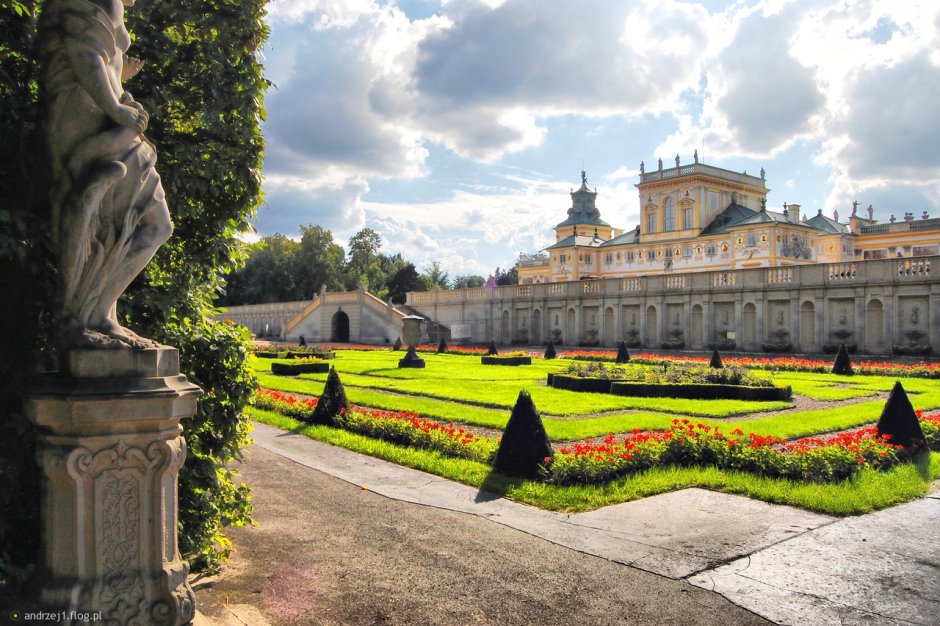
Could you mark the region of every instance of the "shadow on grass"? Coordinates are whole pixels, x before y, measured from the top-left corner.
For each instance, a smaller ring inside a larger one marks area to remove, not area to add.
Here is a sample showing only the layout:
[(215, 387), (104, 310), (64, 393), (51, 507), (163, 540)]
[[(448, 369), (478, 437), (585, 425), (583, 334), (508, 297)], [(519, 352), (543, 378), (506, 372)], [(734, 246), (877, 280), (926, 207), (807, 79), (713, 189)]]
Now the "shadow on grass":
[(520, 486), (527, 481), (527, 479), (508, 477), (492, 469), (483, 481), (476, 496), (474, 498), (474, 502), (479, 503), (494, 501), (503, 498), (510, 489)]

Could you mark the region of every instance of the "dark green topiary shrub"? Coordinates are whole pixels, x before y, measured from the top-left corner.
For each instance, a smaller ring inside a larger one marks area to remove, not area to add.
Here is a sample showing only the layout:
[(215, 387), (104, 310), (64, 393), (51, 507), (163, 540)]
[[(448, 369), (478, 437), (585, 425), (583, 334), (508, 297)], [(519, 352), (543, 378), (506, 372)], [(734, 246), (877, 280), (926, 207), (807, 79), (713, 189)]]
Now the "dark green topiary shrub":
[(849, 355), (845, 343), (841, 343), (833, 365), (832, 373), (840, 375), (845, 375), (850, 376), (854, 374)]
[(717, 349), (714, 349), (711, 358), (709, 365), (712, 368), (716, 369), (720, 369), (723, 367), (723, 363), (719, 353)]
[(400, 337), (398, 337), (395, 342), (393, 346), (393, 350), (397, 351), (402, 349), (402, 341)]
[(553, 359), (557, 358), (557, 354), (554, 343), (551, 339), (546, 350), (543, 358), (548, 359)]
[(890, 435), (892, 444), (900, 445), (909, 450), (924, 446), (925, 436), (915, 412), (900, 381), (897, 381), (890, 393), (877, 424), (877, 433)]
[(625, 363), (630, 360), (630, 356), (628, 350), (624, 341), (618, 341), (618, 350), (616, 359), (616, 363)]
[(499, 354), (495, 341), (491, 341), (486, 356), (495, 356)]
[(448, 347), (445, 338), (442, 336), (440, 339), (437, 349), (437, 353), (446, 353)]
[(336, 425), (337, 419), (341, 412), (350, 410), (350, 405), (345, 393), (343, 385), (335, 369), (331, 368), (323, 391), (309, 419), (311, 423), (331, 426)]
[(523, 390), (519, 394), (518, 398), (501, 440), (494, 464), (494, 470), (505, 475), (533, 479), (538, 478), (540, 470), (553, 456), (553, 451), (540, 417), (527, 391)]

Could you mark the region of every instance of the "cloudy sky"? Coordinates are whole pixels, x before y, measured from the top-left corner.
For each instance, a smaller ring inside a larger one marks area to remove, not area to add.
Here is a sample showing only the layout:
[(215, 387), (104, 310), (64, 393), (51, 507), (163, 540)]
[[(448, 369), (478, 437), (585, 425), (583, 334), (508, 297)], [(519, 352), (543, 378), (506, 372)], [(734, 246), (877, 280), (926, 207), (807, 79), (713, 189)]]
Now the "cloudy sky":
[(436, 259), (452, 274), (484, 274), (511, 266), (520, 251), (534, 252), (554, 241), (552, 227), (565, 218), (571, 188), (579, 186), (582, 167), (596, 191), (602, 218), (615, 227), (632, 228), (638, 223), (638, 164), (691, 162), (694, 149), (708, 164), (753, 173), (766, 169), (770, 208), (798, 202), (808, 212), (837, 210), (844, 222), (854, 200), (873, 206), (878, 220), (910, 211), (940, 215), (940, 1), (922, 0), (273, 0), (269, 6), (270, 40), (264, 54), (267, 77), (277, 85), (267, 95), (265, 202), (255, 223), (258, 233), (296, 235), (302, 223), (329, 227), (341, 244), (364, 225), (382, 233), (386, 253), (400, 252), (420, 267)]

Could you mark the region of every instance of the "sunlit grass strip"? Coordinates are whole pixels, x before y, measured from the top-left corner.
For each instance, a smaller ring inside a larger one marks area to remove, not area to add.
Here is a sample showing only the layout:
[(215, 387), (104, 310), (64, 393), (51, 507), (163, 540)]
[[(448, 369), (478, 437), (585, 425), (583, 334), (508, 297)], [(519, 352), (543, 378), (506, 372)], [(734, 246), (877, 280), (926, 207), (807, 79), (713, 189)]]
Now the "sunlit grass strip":
[[(342, 374), (347, 394), (355, 393), (355, 389), (379, 390), (447, 401), (459, 401), (487, 408), (511, 409), (521, 389), (528, 389), (541, 412), (551, 415), (574, 416), (616, 410), (635, 410), (671, 413), (675, 415), (703, 417), (723, 417), (757, 411), (772, 411), (790, 407), (790, 403), (731, 400), (705, 400), (692, 402), (673, 398), (643, 398), (602, 394), (586, 394), (538, 386), (530, 381), (467, 381), (456, 379), (446, 381), (378, 379), (355, 375)], [(315, 395), (319, 394), (326, 375), (303, 375), (294, 379), (276, 378), (268, 373), (258, 370), (257, 375), (261, 384), (266, 387)], [(350, 401), (368, 404), (364, 401), (354, 400)]]
[[(471, 460), (450, 458), (437, 452), (410, 448), (324, 426), (309, 426), (271, 411), (249, 407), (248, 414), (253, 419), (284, 430), (295, 431), (307, 437), (492, 492), (516, 501), (553, 511), (582, 512), (688, 487), (700, 487), (738, 494), (774, 503), (791, 505), (822, 513), (839, 516), (863, 514), (921, 496), (927, 492), (928, 484), (911, 464), (903, 464), (888, 471), (864, 470), (852, 479), (833, 484), (821, 484), (768, 478), (710, 467), (698, 468), (656, 468), (602, 485), (561, 486), (507, 478), (493, 472), (488, 465)], [(940, 479), (940, 453), (932, 453), (929, 476)]]
[[(737, 427), (749, 432), (781, 438), (794, 438), (856, 427), (876, 422), (883, 407), (883, 401), (877, 400), (844, 407), (798, 412), (730, 422), (703, 418), (698, 420), (710, 426)], [(509, 418), (509, 410), (480, 408), (475, 406), (411, 396), (397, 396), (347, 386), (347, 397), (355, 404), (387, 410), (412, 411), (431, 418), (503, 430)], [(543, 415), (543, 423), (551, 440), (557, 442), (573, 441), (636, 430), (667, 430), (676, 415), (656, 412), (639, 412), (577, 419), (559, 419)], [(269, 375), (260, 377), (264, 387), (310, 395), (320, 395), (324, 384), (312, 381), (285, 379)], [(919, 403), (922, 396), (913, 396), (912, 400)], [(938, 405), (929, 402), (929, 408)]]

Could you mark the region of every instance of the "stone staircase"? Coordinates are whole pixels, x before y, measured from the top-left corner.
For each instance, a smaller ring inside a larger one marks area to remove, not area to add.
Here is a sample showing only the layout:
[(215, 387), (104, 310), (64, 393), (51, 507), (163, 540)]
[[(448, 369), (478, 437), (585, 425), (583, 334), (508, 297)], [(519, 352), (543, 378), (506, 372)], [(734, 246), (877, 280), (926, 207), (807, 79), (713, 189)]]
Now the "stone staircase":
[(408, 315), (415, 315), (425, 319), (425, 331), (428, 337), (428, 343), (437, 344), (443, 336), (447, 340), (451, 340), (451, 332), (449, 327), (445, 326), (430, 318), (424, 313), (404, 304), (394, 305), (400, 310), (404, 312)]

